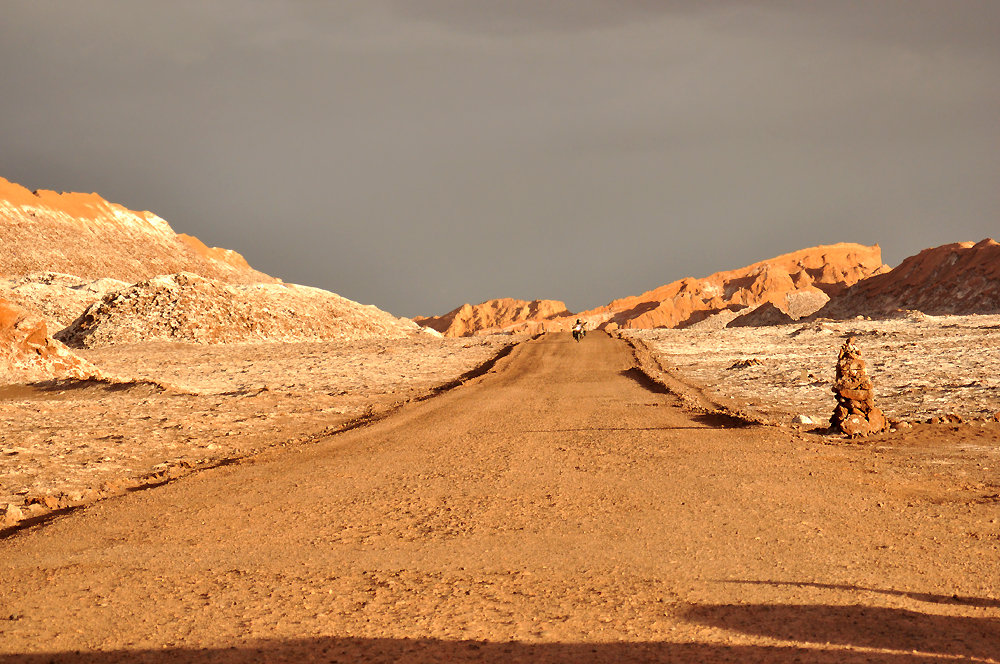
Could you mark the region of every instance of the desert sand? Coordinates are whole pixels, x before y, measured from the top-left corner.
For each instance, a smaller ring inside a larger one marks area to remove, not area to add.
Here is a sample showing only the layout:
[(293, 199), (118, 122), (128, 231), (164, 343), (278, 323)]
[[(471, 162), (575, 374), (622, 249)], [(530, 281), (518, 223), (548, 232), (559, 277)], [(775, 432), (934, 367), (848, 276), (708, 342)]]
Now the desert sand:
[[(454, 661), (593, 662), (847, 662), (1000, 661), (1000, 308), (996, 242), (960, 243), (926, 250), (889, 272), (878, 247), (844, 244), (808, 249), (701, 279), (684, 279), (582, 315), (595, 331), (578, 344), (563, 330), (571, 319), (561, 301), (494, 300), (423, 321), (438, 332), (320, 289), (289, 285), (252, 269), (239, 254), (178, 233), (154, 213), (129, 211), (94, 194), (34, 193), (0, 178), (0, 551), (0, 662), (429, 662)], [(891, 428), (876, 435), (851, 438), (828, 427), (837, 352), (848, 337), (861, 354)]]
[[(560, 333), (521, 342), (481, 375), (429, 399), (401, 404), (389, 417), (338, 434), (323, 428), (339, 418), (321, 411), (336, 381), (312, 393), (288, 374), (269, 383), (301, 408), (284, 419), (286, 444), (180, 477), (148, 491), (126, 493), (7, 534), (0, 544), (0, 662), (239, 661), (468, 661), (593, 662), (625, 661), (840, 662), (1000, 661), (1000, 496), (996, 483), (1000, 425), (923, 425), (864, 443), (786, 426), (752, 425), (702, 404), (664, 387), (658, 362), (641, 346), (593, 332), (581, 344)], [(264, 429), (273, 389), (258, 393), (260, 376), (224, 376), (190, 363), (161, 377), (190, 392), (170, 415), (191, 442), (231, 426), (241, 435)], [(87, 386), (63, 417), (85, 419), (87, 408), (110, 396)], [(96, 364), (128, 361), (135, 348), (86, 354)], [(228, 369), (212, 348), (183, 348), (189, 359), (203, 352), (205, 364)], [(125, 391), (107, 410), (143, 407)], [(283, 358), (252, 357), (256, 367), (286, 366)], [(222, 425), (187, 429), (206, 417), (231, 418)], [(37, 399), (17, 402), (21, 409), (50, 407)], [(323, 358), (303, 356), (295, 375)], [(249, 421), (237, 423), (228, 410), (241, 411)], [(824, 335), (835, 353), (839, 333)], [(426, 340), (447, 349), (450, 340)]]
[(809, 323), (750, 328), (667, 330), (625, 330), (621, 335), (645, 343), (662, 361), (664, 369), (716, 401), (747, 410), (765, 421), (790, 425), (795, 415), (806, 415), (818, 425), (826, 425), (836, 403), (831, 392), (838, 349), (847, 337), (855, 336), (875, 383), (876, 402), (889, 417), (914, 424), (955, 414), (964, 421), (991, 419), (1000, 412), (1000, 315), (965, 316), (932, 316), (913, 312), (888, 320), (813, 321)]
[(328, 433), (386, 415), (401, 404), (432, 395), (481, 367), (522, 337), (443, 340), (422, 336), (413, 338), (346, 342), (230, 344), (206, 346), (178, 343), (150, 342), (79, 351), (104, 373), (118, 377), (117, 381), (48, 381), (29, 385), (0, 387), (0, 501), (8, 513), (0, 512), (0, 525), (13, 526), (62, 508), (81, 505), (135, 487), (158, 483), (199, 468), (233, 462), (270, 447), (302, 444)]

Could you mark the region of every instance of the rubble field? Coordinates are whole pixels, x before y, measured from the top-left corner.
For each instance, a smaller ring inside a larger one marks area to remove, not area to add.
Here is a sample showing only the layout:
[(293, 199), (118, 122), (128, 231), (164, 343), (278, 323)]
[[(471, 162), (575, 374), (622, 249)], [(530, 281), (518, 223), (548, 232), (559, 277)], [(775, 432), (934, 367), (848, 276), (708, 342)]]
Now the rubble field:
[(990, 420), (1000, 413), (1000, 315), (932, 316), (913, 311), (892, 320), (873, 320), (821, 321), (756, 328), (622, 330), (623, 337), (644, 342), (670, 374), (720, 403), (730, 404), (779, 424), (790, 424), (796, 416), (807, 416), (815, 425), (827, 426), (837, 404), (833, 390), (838, 353), (848, 337), (854, 337), (874, 386), (875, 403), (889, 419), (910, 423), (925, 422), (934, 418), (947, 422)]

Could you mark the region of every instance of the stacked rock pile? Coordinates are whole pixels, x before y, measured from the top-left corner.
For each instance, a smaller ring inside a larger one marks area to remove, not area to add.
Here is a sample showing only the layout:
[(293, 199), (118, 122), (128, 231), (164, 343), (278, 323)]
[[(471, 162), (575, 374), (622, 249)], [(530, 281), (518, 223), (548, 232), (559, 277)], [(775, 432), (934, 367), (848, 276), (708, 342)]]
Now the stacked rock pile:
[(839, 352), (836, 373), (836, 380), (833, 389), (838, 402), (830, 421), (833, 428), (851, 436), (863, 436), (884, 431), (888, 425), (883, 412), (874, 405), (873, 384), (867, 373), (865, 362), (862, 358), (860, 349), (854, 344), (855, 338), (849, 337)]

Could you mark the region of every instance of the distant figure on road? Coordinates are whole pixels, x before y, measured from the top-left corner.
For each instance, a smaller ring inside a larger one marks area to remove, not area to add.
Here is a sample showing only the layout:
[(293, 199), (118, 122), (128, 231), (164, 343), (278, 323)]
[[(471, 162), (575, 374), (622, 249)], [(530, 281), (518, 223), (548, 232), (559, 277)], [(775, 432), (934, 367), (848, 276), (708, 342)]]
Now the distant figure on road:
[(574, 339), (578, 342), (585, 336), (586, 332), (585, 326), (580, 319), (577, 319), (572, 329)]

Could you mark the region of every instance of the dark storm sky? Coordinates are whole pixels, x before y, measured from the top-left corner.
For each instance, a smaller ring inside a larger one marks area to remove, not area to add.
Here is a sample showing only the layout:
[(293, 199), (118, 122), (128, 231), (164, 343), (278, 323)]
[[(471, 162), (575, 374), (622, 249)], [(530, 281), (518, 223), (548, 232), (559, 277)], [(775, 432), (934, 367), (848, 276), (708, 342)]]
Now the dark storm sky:
[(0, 176), (33, 189), (97, 192), (109, 200), (164, 216), (174, 229), (243, 253), (253, 266), (287, 281), (325, 288), (400, 315), (430, 315), (496, 297), (563, 299), (574, 312), (688, 276), (701, 276), (813, 245), (843, 241), (880, 244), (889, 265), (930, 245), (1000, 236), (1000, 3), (995, 0), (766, 1), (512, 0), (215, 1), (0, 0)]

